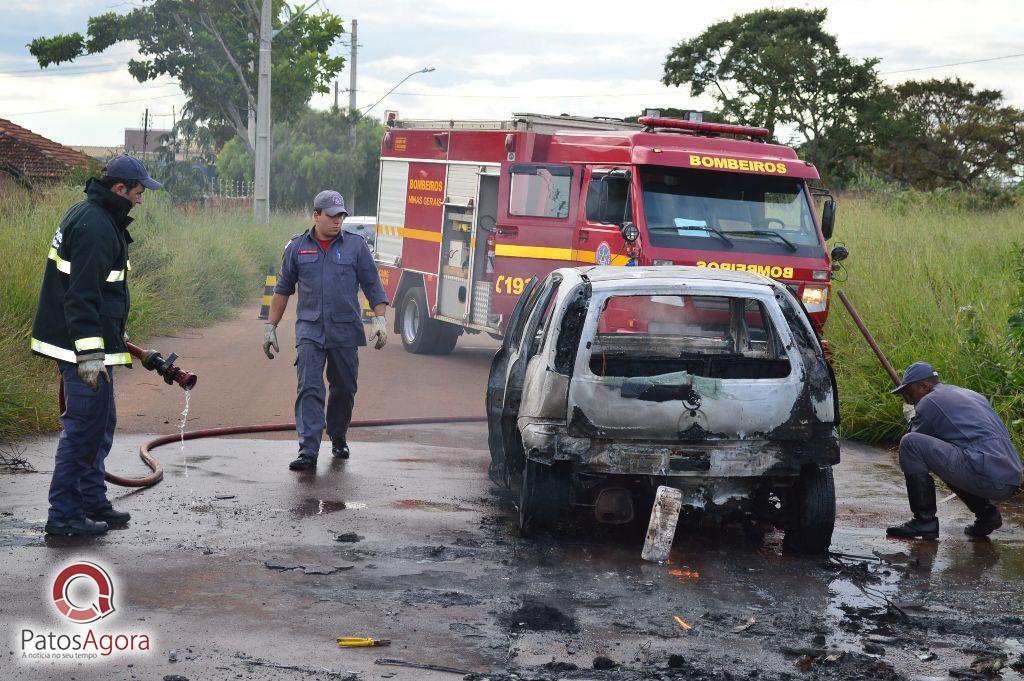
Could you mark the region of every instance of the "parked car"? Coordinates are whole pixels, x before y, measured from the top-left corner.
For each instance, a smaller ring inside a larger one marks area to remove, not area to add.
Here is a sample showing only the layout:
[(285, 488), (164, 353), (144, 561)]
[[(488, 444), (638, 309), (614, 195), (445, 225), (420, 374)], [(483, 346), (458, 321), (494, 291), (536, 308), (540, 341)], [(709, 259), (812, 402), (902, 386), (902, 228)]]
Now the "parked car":
[(376, 233), (376, 216), (347, 216), (343, 222), (343, 231), (360, 235), (365, 239), (372, 250), (374, 246)]
[(492, 480), (511, 489), (518, 503), (520, 530), (525, 533), (552, 524), (574, 507), (590, 508), (599, 522), (624, 523), (649, 512), (656, 487), (666, 484), (683, 491), (684, 521), (755, 520), (784, 528), (786, 546), (802, 552), (825, 552), (829, 546), (836, 516), (832, 466), (839, 462), (837, 389), (834, 376), (804, 308), (786, 286), (758, 274), (689, 267), (591, 267), (561, 269), (529, 282), (509, 320), (508, 330), (491, 366), (486, 397)]

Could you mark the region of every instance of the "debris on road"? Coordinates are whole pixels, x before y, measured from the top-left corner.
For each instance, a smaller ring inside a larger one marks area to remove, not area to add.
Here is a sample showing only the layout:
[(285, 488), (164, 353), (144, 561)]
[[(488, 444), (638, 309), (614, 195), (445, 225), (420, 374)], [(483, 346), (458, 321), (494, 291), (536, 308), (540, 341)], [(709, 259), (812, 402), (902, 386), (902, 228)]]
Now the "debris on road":
[(511, 630), (552, 631), (558, 631), (574, 633), (578, 630), (578, 626), (574, 618), (569, 616), (552, 606), (529, 599), (524, 599), (520, 607), (504, 616), (502, 620), (506, 627)]
[(335, 537), (335, 541), (345, 543), (355, 543), (361, 541), (366, 538), (353, 532), (348, 532), (346, 533), (339, 534)]
[(682, 505), (682, 491), (666, 486), (659, 486), (657, 490), (644, 545), (641, 556), (645, 560), (662, 564), (668, 558), (676, 532), (676, 528)]
[(338, 637), (337, 642), (339, 647), (370, 647), (391, 646), (391, 641), (387, 639), (375, 639), (367, 637)]
[(395, 666), (434, 671), (463, 675), (475, 675), (471, 672), (466, 670), (446, 666), (412, 662), (396, 659), (383, 658), (375, 660), (376, 665)]

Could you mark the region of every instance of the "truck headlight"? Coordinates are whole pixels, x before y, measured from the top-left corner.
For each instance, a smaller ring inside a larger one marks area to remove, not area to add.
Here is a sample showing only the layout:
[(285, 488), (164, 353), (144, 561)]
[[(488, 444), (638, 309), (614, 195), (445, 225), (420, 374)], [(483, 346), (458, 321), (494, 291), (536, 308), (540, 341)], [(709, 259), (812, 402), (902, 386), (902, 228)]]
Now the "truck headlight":
[(828, 287), (822, 286), (808, 285), (804, 287), (801, 297), (803, 303), (808, 313), (824, 312), (827, 308)]

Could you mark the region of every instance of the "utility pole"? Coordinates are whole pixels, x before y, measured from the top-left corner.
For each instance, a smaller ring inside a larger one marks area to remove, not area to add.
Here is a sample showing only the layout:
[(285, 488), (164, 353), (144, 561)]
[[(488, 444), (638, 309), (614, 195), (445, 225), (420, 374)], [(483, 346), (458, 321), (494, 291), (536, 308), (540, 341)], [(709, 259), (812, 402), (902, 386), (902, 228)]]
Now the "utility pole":
[(338, 107), (339, 89), (339, 84), (336, 79), (334, 82), (334, 98), (333, 111), (337, 111)]
[[(248, 140), (250, 148), (255, 149), (256, 129), (256, 116), (254, 106), (250, 103), (248, 107), (247, 132)], [(248, 33), (248, 40), (251, 44), (254, 40), (254, 37), (252, 33)], [(254, 65), (250, 59), (249, 66), (250, 73), (253, 69)]]
[(142, 155), (144, 159), (148, 148), (148, 129), (149, 109), (146, 107), (144, 117), (143, 132)]
[(357, 70), (358, 22), (354, 18), (351, 23), (352, 27), (351, 33), (350, 50), (350, 76), (349, 99), (349, 109), (350, 115), (356, 114)]
[(271, 134), (270, 116), (271, 108), (271, 76), (272, 4), (271, 0), (263, 0), (260, 24), (258, 89), (256, 120), (255, 151), (255, 176), (253, 204), (253, 216), (256, 223), (269, 224), (270, 218), (269, 193), (270, 176)]

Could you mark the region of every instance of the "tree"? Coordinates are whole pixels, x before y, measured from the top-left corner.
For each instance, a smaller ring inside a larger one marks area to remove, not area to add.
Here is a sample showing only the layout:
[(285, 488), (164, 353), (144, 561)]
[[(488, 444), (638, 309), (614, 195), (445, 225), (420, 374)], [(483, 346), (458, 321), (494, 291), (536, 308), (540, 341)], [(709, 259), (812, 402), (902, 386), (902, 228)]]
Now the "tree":
[[(274, 128), (274, 145), (282, 150), (274, 157), (271, 168), (272, 180), (271, 199), (276, 206), (308, 209), (315, 194), (322, 189), (331, 188), (341, 192), (353, 214), (375, 212), (379, 167), (380, 144), (385, 130), (378, 120), (368, 117), (353, 118), (345, 112), (333, 108), (325, 112), (308, 108), (292, 120)], [(251, 181), (253, 168), (246, 160), (245, 149), (239, 140), (231, 140), (217, 157), (217, 170), (222, 181), (231, 182), (238, 180)]]
[(766, 127), (774, 133), (777, 126), (793, 126), (805, 156), (825, 174), (840, 175), (846, 160), (863, 152), (872, 142), (872, 126), (867, 124), (881, 113), (876, 105), (883, 90), (875, 70), (877, 60), (854, 61), (840, 52), (835, 37), (825, 31), (822, 25), (828, 14), (826, 9), (763, 9), (712, 25), (694, 39), (682, 41), (671, 50), (664, 66), (663, 82), (667, 85), (688, 85), (695, 97), (708, 92), (720, 104), (722, 115), (739, 123)]
[[(248, 110), (256, 107), (256, 96), (260, 0), (143, 0), (143, 4), (125, 14), (107, 13), (89, 18), (86, 38), (80, 32), (32, 40), (28, 49), (42, 68), (103, 51), (120, 42), (135, 41), (143, 58), (128, 61), (128, 71), (140, 84), (166, 75), (176, 79), (189, 101), (183, 109), (182, 131), (204, 128), (215, 133), (221, 144), (234, 134), (253, 155), (247, 132)], [(326, 12), (319, 14), (303, 13), (274, 39), (272, 55), (273, 121), (288, 121), (303, 111), (314, 93), (328, 94), (331, 82), (344, 66), (344, 58), (328, 56), (328, 51), (344, 32), (340, 17)], [(274, 28), (279, 28), (302, 9), (290, 7), (284, 0), (273, 0)]]
[(1004, 184), (1021, 178), (1024, 161), (1024, 111), (1005, 104), (1003, 93), (998, 90), (976, 90), (974, 84), (958, 79), (933, 79), (925, 81), (908, 81), (895, 88), (895, 103), (891, 114), (895, 135), (878, 155), (878, 167), (892, 179), (923, 190), (942, 188), (962, 189), (975, 187), (985, 182)]

